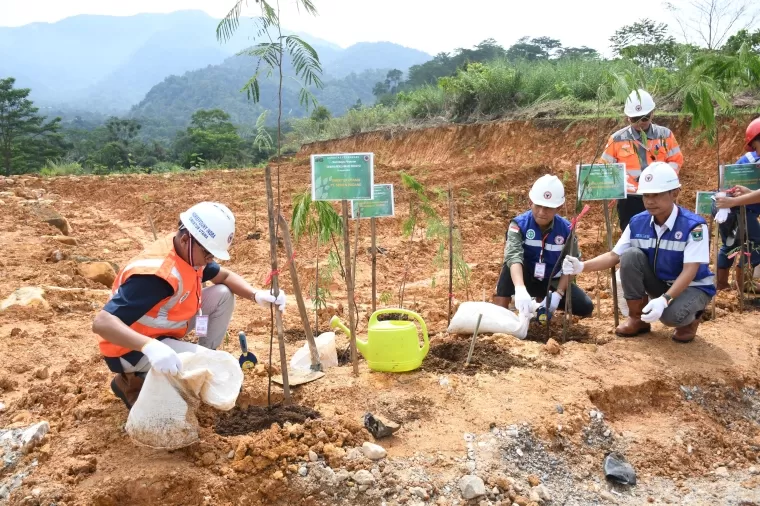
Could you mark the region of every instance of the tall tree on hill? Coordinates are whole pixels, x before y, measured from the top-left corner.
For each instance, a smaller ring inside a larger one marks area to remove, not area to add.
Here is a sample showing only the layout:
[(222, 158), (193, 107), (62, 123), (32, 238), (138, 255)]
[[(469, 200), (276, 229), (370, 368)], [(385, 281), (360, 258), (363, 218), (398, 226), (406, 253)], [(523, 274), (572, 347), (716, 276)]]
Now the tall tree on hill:
[(643, 66), (651, 68), (656, 67), (672, 68), (676, 60), (678, 45), (673, 37), (668, 34), (668, 26), (664, 23), (656, 23), (649, 19), (641, 19), (630, 25), (624, 26), (616, 31), (610, 38), (611, 48), (616, 56), (630, 59)]
[(47, 122), (44, 117), (37, 114), (39, 110), (28, 97), (31, 89), (21, 88), (14, 88), (15, 78), (10, 78), (0, 79), (0, 159), (6, 176), (16, 173), (24, 173), (42, 166), (47, 159), (59, 156), (63, 153), (64, 149), (62, 136), (58, 132), (60, 125), (61, 118), (55, 118)]

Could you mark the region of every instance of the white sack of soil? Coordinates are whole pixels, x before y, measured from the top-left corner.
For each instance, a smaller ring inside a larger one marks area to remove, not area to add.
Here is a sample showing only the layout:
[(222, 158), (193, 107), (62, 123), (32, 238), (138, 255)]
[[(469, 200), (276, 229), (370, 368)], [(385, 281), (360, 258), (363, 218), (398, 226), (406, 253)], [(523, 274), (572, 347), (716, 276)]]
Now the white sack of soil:
[[(317, 347), (320, 361), (323, 370), (332, 367), (338, 366), (338, 359), (335, 339), (336, 337), (334, 332), (324, 332), (314, 339)], [(311, 357), (308, 342), (298, 349), (294, 354), (290, 362), (290, 368), (297, 370), (310, 371), (311, 363)]]
[(147, 375), (138, 399), (130, 411), (126, 426), (126, 431), (134, 441), (153, 448), (170, 450), (185, 447), (199, 440), (196, 411), (201, 401), (225, 412), (234, 406), (243, 382), (243, 374), (237, 359), (227, 352), (208, 349), (198, 346), (196, 353), (179, 353), (184, 368), (180, 374), (173, 376), (150, 370)]
[(483, 314), (479, 328), (479, 333), (503, 333), (512, 335), (520, 339), (526, 339), (530, 320), (534, 316), (539, 304), (533, 301), (532, 314), (516, 314), (503, 307), (487, 302), (465, 302), (460, 305), (446, 332), (454, 334), (474, 334), (479, 314)]

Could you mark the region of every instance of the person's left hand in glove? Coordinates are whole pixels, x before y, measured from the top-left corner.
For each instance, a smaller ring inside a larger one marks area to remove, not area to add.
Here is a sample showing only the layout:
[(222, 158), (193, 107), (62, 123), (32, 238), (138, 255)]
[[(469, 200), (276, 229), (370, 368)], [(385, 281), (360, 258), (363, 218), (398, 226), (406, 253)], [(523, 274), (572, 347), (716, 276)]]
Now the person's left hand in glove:
[(259, 290), (254, 293), (254, 301), (261, 306), (266, 308), (272, 304), (276, 306), (280, 311), (284, 313), (286, 302), (286, 296), (284, 291), (280, 289), (277, 298), (267, 290)]
[[(552, 291), (549, 296), (550, 301), (548, 309), (548, 313), (553, 314), (557, 309), (562, 298), (562, 296), (555, 291)], [(546, 307), (546, 303), (547, 299), (546, 298), (540, 303), (539, 307)]]
[(641, 320), (648, 323), (652, 323), (658, 321), (667, 307), (668, 307), (668, 303), (665, 298), (661, 296), (652, 300), (643, 308)]

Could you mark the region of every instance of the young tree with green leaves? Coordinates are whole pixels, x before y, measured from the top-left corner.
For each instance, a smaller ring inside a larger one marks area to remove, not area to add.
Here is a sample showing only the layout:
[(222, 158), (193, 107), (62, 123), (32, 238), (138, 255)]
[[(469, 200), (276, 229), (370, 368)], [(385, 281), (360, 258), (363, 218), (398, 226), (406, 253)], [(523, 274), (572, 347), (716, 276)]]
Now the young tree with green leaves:
[[(281, 212), (279, 177), (279, 163), (282, 143), (283, 81), (285, 77), (286, 56), (292, 66), (296, 79), (301, 85), (299, 96), (301, 105), (308, 109), (310, 104), (316, 106), (316, 99), (307, 87), (312, 86), (322, 87), (321, 75), (322, 69), (317, 52), (298, 35), (283, 35), (281, 21), (279, 0), (256, 0), (261, 15), (253, 20), (257, 27), (256, 38), (269, 40), (259, 43), (245, 53), (259, 59), (254, 74), (243, 87), (249, 98), (255, 102), (260, 101), (260, 79), (263, 73), (266, 78), (275, 75), (278, 83), (277, 150), (277, 207), (275, 211), (271, 167), (268, 163), (265, 168), (265, 177), (267, 194), (272, 280), (272, 292), (276, 297), (279, 293), (277, 246), (277, 227), (280, 221), (276, 218)], [(242, 8), (248, 4), (248, 0), (237, 0), (233, 7), (217, 27), (217, 38), (221, 41), (228, 41), (239, 27)], [(275, 321), (277, 329), (283, 381), (284, 399), (286, 403), (290, 403), (290, 396), (281, 312), (272, 310), (272, 317)], [(296, 7), (304, 9), (309, 15), (316, 15), (317, 11), (312, 0), (295, 0)], [(308, 326), (308, 321), (304, 321), (304, 326)]]
[(39, 110), (28, 97), (31, 90), (26, 88), (14, 88), (15, 78), (0, 79), (0, 160), (6, 176), (29, 172), (42, 167), (47, 160), (61, 156), (64, 151), (63, 139), (59, 132), (61, 118), (58, 117), (48, 121), (42, 116), (37, 114)]

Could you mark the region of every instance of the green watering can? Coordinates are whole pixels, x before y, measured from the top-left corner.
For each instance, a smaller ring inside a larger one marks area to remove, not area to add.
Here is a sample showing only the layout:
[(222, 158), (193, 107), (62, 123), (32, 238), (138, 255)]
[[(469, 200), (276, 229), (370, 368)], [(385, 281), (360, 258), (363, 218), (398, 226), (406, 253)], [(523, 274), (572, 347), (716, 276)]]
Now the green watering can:
[[(370, 369), (382, 372), (403, 372), (415, 370), (420, 367), (429, 350), (429, 343), (427, 327), (421, 316), (412, 311), (401, 309), (389, 308), (376, 311), (371, 315), (368, 326), (368, 336), (366, 341), (356, 338), (356, 344), (358, 349), (366, 359)], [(414, 318), (419, 324), (422, 331), (424, 344), (420, 348), (417, 328), (413, 321), (394, 320), (378, 321), (377, 317), (382, 314), (399, 313)], [(330, 321), (330, 328), (339, 328), (350, 336), (350, 330), (342, 324), (336, 315)]]

